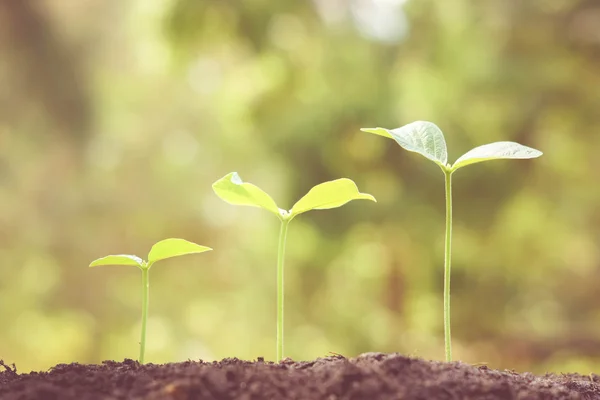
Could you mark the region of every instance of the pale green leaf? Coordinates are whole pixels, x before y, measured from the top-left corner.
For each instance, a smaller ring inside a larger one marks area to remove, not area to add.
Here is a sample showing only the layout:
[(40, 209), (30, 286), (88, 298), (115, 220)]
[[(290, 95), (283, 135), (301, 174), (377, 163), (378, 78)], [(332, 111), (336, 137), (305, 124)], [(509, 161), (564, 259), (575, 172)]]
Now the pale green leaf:
[(417, 121), (396, 129), (390, 130), (382, 128), (366, 128), (361, 130), (363, 131), (393, 138), (400, 146), (409, 151), (418, 153), (440, 165), (441, 167), (446, 168), (447, 164), (447, 149), (445, 139), (441, 130), (434, 123), (423, 121)]
[(272, 198), (266, 193), (255, 185), (249, 183), (243, 182), (237, 172), (232, 172), (215, 182), (212, 186), (214, 191), (220, 198), (229, 203), (235, 205), (241, 205), (252, 206), (262, 208), (272, 212), (281, 218), (280, 210)]
[(308, 193), (297, 202), (290, 211), (291, 217), (313, 209), (327, 209), (339, 207), (352, 200), (362, 199), (376, 201), (372, 195), (368, 194), (360, 193), (355, 183), (351, 179), (343, 178), (317, 185), (311, 189)]
[(184, 255), (200, 253), (212, 250), (211, 248), (199, 245), (195, 243), (182, 239), (174, 238), (170, 238), (161, 241), (153, 245), (148, 255), (148, 263), (153, 263), (160, 260)]
[(361, 128), (360, 130), (364, 132), (371, 133), (381, 136), (383, 136), (388, 138), (393, 139), (393, 137), (386, 128)]
[(500, 142), (495, 142), (477, 147), (467, 152), (456, 161), (452, 167), (453, 170), (472, 164), (485, 161), (499, 159), (528, 159), (540, 157), (543, 153), (540, 151), (530, 147), (525, 146), (515, 142), (505, 141)]
[(122, 265), (127, 266), (131, 266), (144, 267), (144, 261), (140, 258), (134, 255), (110, 255), (94, 260), (88, 267), (105, 266), (120, 266)]

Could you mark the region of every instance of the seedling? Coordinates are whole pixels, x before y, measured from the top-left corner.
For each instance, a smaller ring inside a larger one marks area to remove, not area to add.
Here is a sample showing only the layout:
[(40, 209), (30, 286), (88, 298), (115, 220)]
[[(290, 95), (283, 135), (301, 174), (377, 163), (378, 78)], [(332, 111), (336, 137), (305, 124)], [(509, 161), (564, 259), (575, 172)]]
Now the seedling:
[(277, 270), (277, 343), (276, 354), (277, 360), (282, 360), (284, 347), (283, 340), (284, 296), (284, 256), (288, 226), (292, 219), (306, 211), (336, 208), (341, 206), (352, 200), (363, 199), (376, 201), (372, 195), (359, 192), (357, 186), (352, 180), (344, 178), (323, 183), (315, 186), (288, 211), (279, 208), (271, 197), (255, 185), (244, 182), (236, 172), (231, 172), (213, 184), (213, 189), (219, 197), (230, 204), (252, 206), (262, 208), (275, 214), (281, 220), (278, 249)]
[(446, 361), (452, 361), (451, 347), (450, 300), (451, 245), (452, 229), (452, 174), (457, 170), (468, 165), (485, 161), (499, 159), (529, 159), (541, 156), (542, 152), (515, 142), (504, 141), (491, 143), (474, 148), (463, 155), (451, 166), (447, 161), (447, 150), (444, 136), (441, 130), (432, 122), (417, 121), (391, 131), (384, 128), (363, 128), (362, 131), (371, 133), (393, 139), (402, 147), (409, 151), (418, 153), (437, 164), (445, 174), (446, 216), (445, 255), (444, 264), (444, 321), (445, 349)]
[(181, 239), (172, 238), (160, 241), (153, 245), (148, 255), (148, 260), (146, 261), (134, 255), (111, 255), (94, 260), (89, 266), (90, 267), (113, 265), (120, 266), (135, 266), (141, 269), (142, 275), (142, 319), (139, 362), (143, 365), (145, 352), (146, 336), (146, 329), (148, 316), (149, 296), (149, 271), (153, 264), (158, 261), (179, 256), (190, 254), (200, 253), (212, 250), (211, 248), (203, 246)]

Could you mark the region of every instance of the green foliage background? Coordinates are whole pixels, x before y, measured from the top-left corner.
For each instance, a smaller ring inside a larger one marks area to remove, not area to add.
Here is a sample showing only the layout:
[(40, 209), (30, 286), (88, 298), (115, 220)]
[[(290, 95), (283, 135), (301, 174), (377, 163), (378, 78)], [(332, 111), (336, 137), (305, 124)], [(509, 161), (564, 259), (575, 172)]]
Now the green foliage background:
[(361, 191), (373, 194), (379, 203), (353, 202), (339, 209), (306, 214), (291, 223), (286, 264), (286, 352), (293, 359), (311, 359), (334, 352), (350, 356), (369, 351), (396, 352), (443, 360), (442, 298), (444, 211), (443, 176), (435, 165), (400, 149), (394, 142), (358, 131), (360, 127), (381, 126), (393, 128), (415, 120), (432, 120), (445, 131), (451, 161), (472, 147), (496, 140), (513, 140), (543, 150), (544, 157), (531, 161), (498, 161), (466, 168), (455, 175), (453, 302), (454, 358), (473, 363), (486, 361), (491, 367), (533, 371), (600, 372), (600, 30), (600, 4), (592, 0), (374, 0), (328, 1), (258, 0), (0, 1), (0, 358), (26, 371), (74, 361), (86, 362), (137, 357), (140, 308), (140, 275), (136, 268), (87, 269), (90, 260), (111, 253), (146, 254), (154, 241), (177, 236), (215, 248), (213, 252), (164, 262), (152, 269), (147, 359), (151, 362), (203, 359), (275, 357), (275, 272), (278, 220), (262, 210), (226, 205), (211, 192), (211, 183), (232, 170), (269, 192), (281, 206), (291, 205), (314, 184), (344, 176), (355, 180)]

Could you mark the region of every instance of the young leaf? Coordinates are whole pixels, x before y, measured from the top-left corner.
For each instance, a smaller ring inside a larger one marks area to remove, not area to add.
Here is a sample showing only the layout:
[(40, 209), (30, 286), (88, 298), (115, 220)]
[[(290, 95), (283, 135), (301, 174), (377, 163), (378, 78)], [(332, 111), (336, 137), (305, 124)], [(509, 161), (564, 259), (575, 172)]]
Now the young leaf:
[(467, 152), (456, 161), (452, 167), (453, 171), (465, 166), (472, 164), (495, 159), (528, 159), (540, 157), (543, 153), (540, 151), (520, 144), (515, 142), (505, 141), (500, 142), (495, 142), (477, 147)]
[(447, 167), (447, 149), (445, 140), (442, 132), (434, 123), (423, 121), (417, 121), (396, 129), (389, 130), (382, 128), (363, 128), (361, 131), (372, 133), (393, 138), (400, 146), (409, 151), (418, 153), (440, 165), (443, 169)]
[(148, 255), (148, 263), (151, 264), (157, 261), (169, 258), (190, 254), (200, 253), (213, 250), (211, 248), (203, 246), (182, 239), (172, 238), (160, 241), (153, 245)]
[(229, 203), (235, 205), (244, 205), (262, 208), (272, 212), (281, 218), (280, 210), (274, 201), (269, 195), (253, 184), (243, 182), (237, 172), (232, 172), (215, 182), (212, 186), (214, 191), (220, 198)]
[(134, 255), (110, 255), (94, 260), (88, 267), (105, 266), (119, 266), (121, 265), (143, 267), (145, 262), (140, 258)]
[(360, 130), (364, 132), (372, 133), (378, 135), (392, 139), (394, 139), (387, 129), (377, 127), (379, 128), (361, 128)]
[(314, 187), (294, 205), (290, 212), (293, 217), (304, 212), (315, 209), (327, 209), (339, 207), (352, 200), (363, 199), (377, 201), (372, 195), (368, 194), (360, 193), (355, 183), (351, 179), (343, 178), (317, 185)]

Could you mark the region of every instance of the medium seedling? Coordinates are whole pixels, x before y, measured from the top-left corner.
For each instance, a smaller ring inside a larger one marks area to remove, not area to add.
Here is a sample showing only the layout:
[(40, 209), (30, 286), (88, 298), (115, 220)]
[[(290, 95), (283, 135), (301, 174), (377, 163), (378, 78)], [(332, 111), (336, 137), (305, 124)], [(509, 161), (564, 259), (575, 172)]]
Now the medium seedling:
[(450, 324), (450, 283), (451, 261), (452, 213), (452, 174), (457, 170), (468, 165), (485, 161), (499, 159), (529, 159), (541, 156), (542, 152), (515, 142), (505, 141), (491, 143), (474, 148), (463, 155), (451, 166), (447, 161), (447, 151), (445, 139), (441, 130), (433, 122), (417, 121), (391, 131), (384, 128), (363, 128), (362, 131), (371, 133), (393, 139), (403, 148), (409, 151), (418, 153), (437, 164), (443, 172), (445, 177), (446, 213), (445, 253), (444, 270), (444, 318), (445, 352), (447, 362), (452, 360)]
[(376, 201), (372, 195), (359, 192), (357, 186), (352, 180), (344, 178), (323, 183), (315, 186), (288, 211), (279, 208), (271, 197), (255, 185), (243, 182), (237, 172), (233, 172), (213, 183), (213, 189), (219, 197), (230, 204), (252, 206), (262, 208), (271, 212), (279, 218), (281, 222), (279, 238), (277, 266), (277, 339), (276, 356), (278, 361), (283, 359), (284, 295), (284, 256), (288, 226), (292, 219), (306, 211), (336, 208), (341, 206), (352, 200), (363, 199)]
[(144, 364), (144, 359), (146, 339), (146, 329), (148, 316), (149, 296), (149, 270), (155, 262), (166, 259), (184, 255), (200, 253), (212, 250), (211, 248), (203, 246), (181, 239), (172, 238), (160, 241), (152, 246), (146, 261), (135, 255), (111, 255), (94, 260), (89, 266), (90, 267), (113, 265), (118, 266), (135, 266), (141, 269), (142, 275), (142, 321), (140, 341), (140, 351), (139, 360), (140, 364)]

